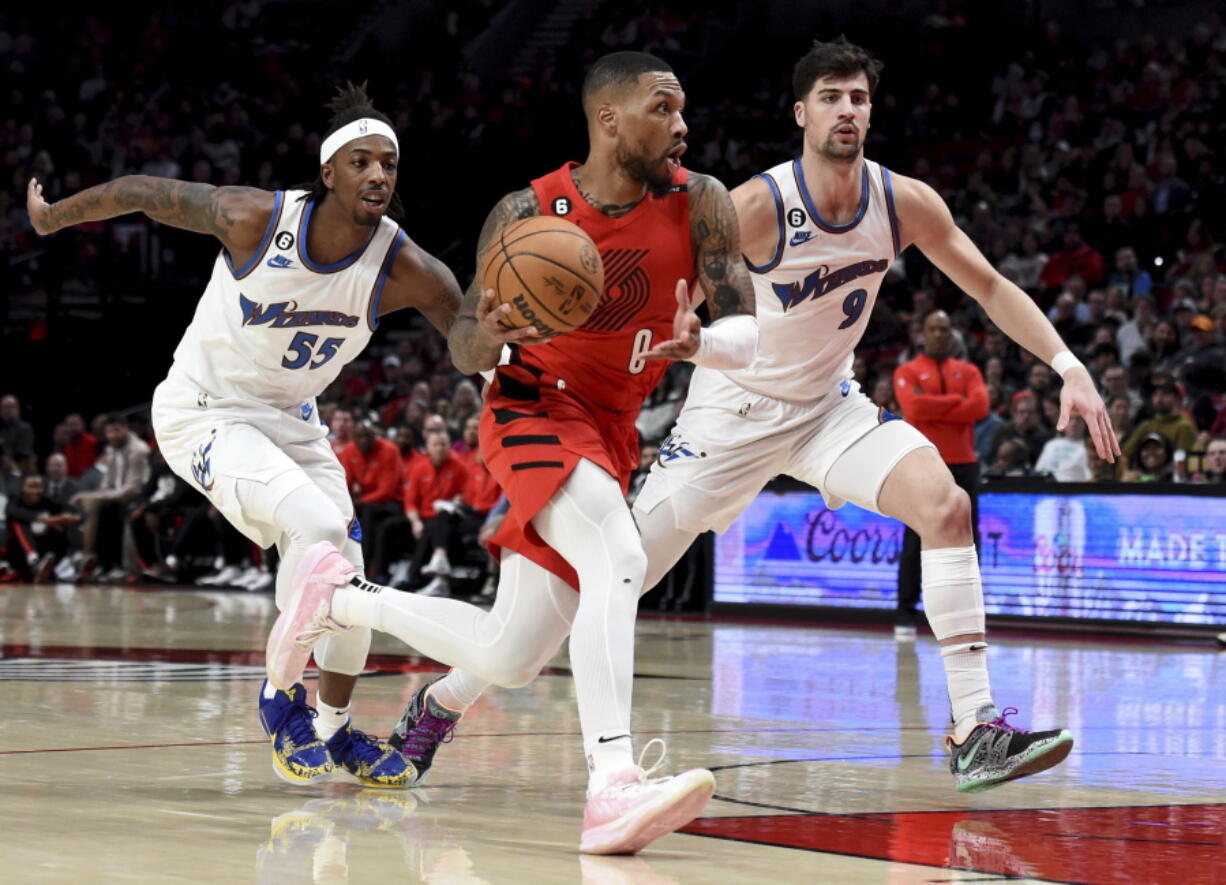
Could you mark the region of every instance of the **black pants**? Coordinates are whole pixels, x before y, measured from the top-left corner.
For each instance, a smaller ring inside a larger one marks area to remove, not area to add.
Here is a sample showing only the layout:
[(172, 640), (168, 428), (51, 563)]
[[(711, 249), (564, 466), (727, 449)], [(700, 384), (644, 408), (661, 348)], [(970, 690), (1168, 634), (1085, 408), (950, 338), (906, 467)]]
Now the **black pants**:
[[(899, 563), (898, 580), (897, 623), (901, 625), (915, 625), (917, 617), (916, 609), (921, 597), (921, 538), (908, 526), (904, 534), (904, 540)], [(977, 462), (963, 464), (947, 464), (957, 485), (968, 493), (970, 498), (973, 535), (976, 549), (979, 545), (978, 510), (977, 491), (979, 476), (979, 466)]]
[(383, 501), (359, 505), (357, 513), (362, 531), (362, 553), (368, 574), (377, 575), (389, 564), (378, 557), (378, 539), (380, 530), (384, 523), (399, 518), (405, 520), (403, 505), (400, 501)]

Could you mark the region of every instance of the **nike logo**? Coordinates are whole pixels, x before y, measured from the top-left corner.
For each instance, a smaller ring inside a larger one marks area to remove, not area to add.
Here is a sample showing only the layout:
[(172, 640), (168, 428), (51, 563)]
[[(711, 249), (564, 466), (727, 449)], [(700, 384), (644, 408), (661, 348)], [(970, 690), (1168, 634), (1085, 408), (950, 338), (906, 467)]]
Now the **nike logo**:
[(611, 737), (604, 737), (598, 738), (598, 743), (602, 743), (601, 744), (621, 739), (628, 739), (632, 736), (629, 734), (624, 734)]
[(789, 246), (797, 246), (812, 239), (813, 235), (812, 231), (796, 231), (789, 242)]
[(962, 772), (966, 770), (973, 761), (976, 754), (978, 746), (984, 738), (981, 736), (961, 755), (957, 759), (957, 765), (958, 771)]
[(282, 255), (274, 255), (265, 263), (270, 267), (284, 269), (290, 268), (294, 265), (290, 259), (286, 258)]

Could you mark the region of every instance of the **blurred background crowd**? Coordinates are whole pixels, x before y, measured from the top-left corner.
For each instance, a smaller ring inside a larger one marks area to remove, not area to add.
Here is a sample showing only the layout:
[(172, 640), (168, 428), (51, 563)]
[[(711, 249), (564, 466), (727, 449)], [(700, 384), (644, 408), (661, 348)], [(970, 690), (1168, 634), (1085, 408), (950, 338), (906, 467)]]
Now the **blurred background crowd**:
[[(730, 187), (800, 151), (790, 87), (791, 66), (812, 39), (845, 33), (886, 61), (865, 153), (899, 173), (926, 180), (944, 196), (959, 223), (999, 270), (1032, 296), (1097, 379), (1125, 454), (1116, 466), (1097, 459), (1078, 420), (1057, 434), (1059, 377), (992, 327), (981, 309), (912, 249), (892, 265), (853, 368), (857, 380), (878, 404), (895, 412), (894, 369), (924, 351), (923, 320), (936, 308), (951, 316), (955, 354), (980, 368), (990, 411), (974, 428), (975, 449), (985, 476), (1084, 481), (1221, 483), (1226, 472), (1226, 27), (1213, 3), (1105, 1), (1053, 5), (886, 1), (798, 11), (785, 4), (717, 0), (700, 10), (641, 2), (377, 3), (357, 13), (309, 0), (203, 2), (187, 7), (148, 3), (80, 17), (40, 6), (0, 13), (0, 148), (6, 186), (0, 189), (0, 436), (5, 549), (0, 578), (202, 581), (261, 589), (271, 587), (270, 556), (235, 532), (160, 460), (148, 424), (147, 405), (217, 257), (216, 242), (131, 216), (37, 238), (24, 215), (25, 182), (36, 175), (52, 200), (122, 174), (137, 173), (274, 189), (310, 180), (327, 114), (321, 106), (345, 78), (362, 81), (402, 134), (403, 227), (468, 285), (480, 223), (500, 195), (584, 152), (585, 137), (577, 91), (586, 65), (605, 51), (634, 47), (672, 62), (688, 92), (689, 168), (719, 176)], [(474, 436), (481, 384), (454, 371), (441, 338), (413, 315), (387, 320), (364, 358), (350, 365), (319, 402), (355, 497), (371, 576), (427, 592), (489, 593), (490, 563), (478, 544), (499, 519), (499, 493), (482, 467)], [(645, 470), (684, 397), (689, 369), (678, 364), (639, 417)]]

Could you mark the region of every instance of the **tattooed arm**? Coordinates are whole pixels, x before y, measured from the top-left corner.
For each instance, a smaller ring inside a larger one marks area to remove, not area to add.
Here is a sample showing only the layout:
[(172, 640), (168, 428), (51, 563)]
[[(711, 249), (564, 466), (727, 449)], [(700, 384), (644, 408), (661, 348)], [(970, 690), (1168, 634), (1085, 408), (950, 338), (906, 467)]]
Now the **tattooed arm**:
[(210, 234), (218, 238), (235, 259), (252, 254), (257, 247), (269, 220), (275, 202), (273, 193), (253, 188), (226, 187), (133, 174), (91, 188), (50, 204), (42, 196), (42, 187), (35, 178), (30, 180), (27, 190), (27, 209), (33, 228), (42, 236), (81, 222), (104, 220), (133, 212), (142, 212), (154, 221), (190, 231)]
[(461, 291), (453, 272), (442, 262), (409, 240), (398, 252), (379, 305), (379, 317), (397, 310), (410, 307), (418, 309), (434, 327), (446, 337), (456, 320), (461, 301)]
[(689, 173), (689, 199), (690, 230), (698, 280), (704, 292), (713, 323), (704, 330), (691, 305), (685, 280), (678, 281), (676, 293), (678, 308), (674, 321), (674, 338), (658, 344), (645, 354), (645, 358), (686, 359), (700, 365), (721, 369), (745, 368), (752, 361), (757, 345), (756, 303), (751, 281), (741, 258), (740, 234), (736, 211), (728, 192), (718, 180), (705, 174)]
[(489, 213), (478, 240), (476, 274), (460, 305), (459, 312), (448, 332), (448, 343), (453, 363), (461, 373), (471, 374), (494, 368), (498, 364), (503, 344), (514, 342), (530, 344), (545, 340), (531, 327), (507, 331), (499, 321), (512, 313), (509, 304), (493, 308), (494, 289), (483, 290), (482, 260), (488, 248), (506, 225), (514, 221), (541, 214), (534, 190), (527, 188), (504, 196)]

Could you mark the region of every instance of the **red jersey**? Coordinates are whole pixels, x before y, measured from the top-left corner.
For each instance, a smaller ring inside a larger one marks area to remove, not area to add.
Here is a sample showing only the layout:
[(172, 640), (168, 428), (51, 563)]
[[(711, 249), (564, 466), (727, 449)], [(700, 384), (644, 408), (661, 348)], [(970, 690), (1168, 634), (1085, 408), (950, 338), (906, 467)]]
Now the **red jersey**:
[(941, 457), (948, 464), (974, 463), (977, 459), (973, 442), (974, 423), (987, 416), (989, 408), (988, 394), (979, 369), (971, 363), (949, 357), (938, 362), (923, 354), (895, 369), (895, 394), (906, 420), (918, 429), (936, 446)]
[(605, 274), (604, 289), (596, 308), (581, 327), (544, 344), (517, 348), (520, 361), (564, 380), (567, 391), (599, 406), (619, 412), (636, 412), (670, 366), (670, 360), (642, 360), (641, 354), (673, 336), (673, 321), (677, 307), (675, 291), (679, 278), (694, 283), (695, 269), (690, 230), (686, 169), (676, 170), (671, 191), (660, 197), (648, 195), (632, 210), (620, 218), (610, 218), (588, 204), (577, 190), (570, 172), (580, 164), (571, 162), (531, 183), (543, 215), (555, 215), (578, 225), (592, 238), (602, 257)]

